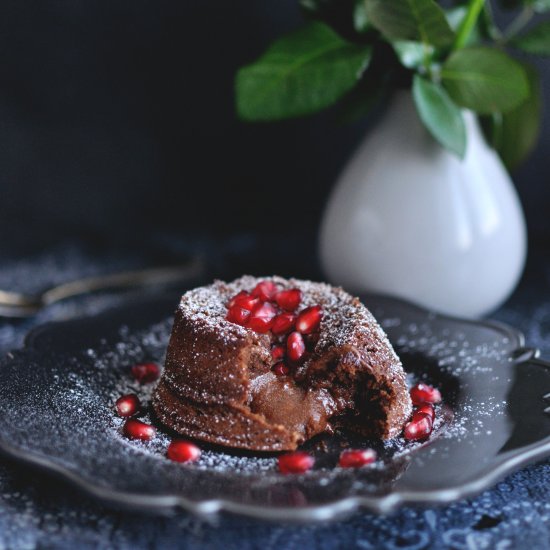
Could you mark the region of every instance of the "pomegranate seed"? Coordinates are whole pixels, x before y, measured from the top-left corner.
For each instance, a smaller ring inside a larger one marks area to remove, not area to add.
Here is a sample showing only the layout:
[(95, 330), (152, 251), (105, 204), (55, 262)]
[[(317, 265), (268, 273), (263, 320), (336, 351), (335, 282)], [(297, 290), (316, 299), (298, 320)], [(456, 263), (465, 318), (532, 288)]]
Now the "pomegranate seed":
[(353, 449), (342, 451), (339, 460), (339, 466), (346, 468), (358, 468), (372, 463), (376, 461), (377, 456), (375, 451), (371, 449), (363, 449), (361, 450)]
[(160, 370), (158, 366), (154, 363), (143, 363), (132, 366), (131, 370), (132, 374), (137, 381), (142, 384), (150, 383), (156, 380), (160, 375)]
[(298, 452), (291, 453), (279, 456), (278, 461), (279, 471), (284, 474), (295, 473), (297, 474), (306, 472), (312, 468), (315, 462), (315, 458), (305, 452), (298, 451)]
[(421, 411), (415, 410), (412, 415), (411, 421), (418, 421), (422, 419), (422, 418), (426, 418), (431, 422), (433, 427), (433, 422), (431, 416)]
[(232, 306), (228, 311), (226, 316), (226, 320), (242, 326), (244, 326), (248, 320), (250, 316), (251, 312), (243, 307), (237, 306)]
[(433, 426), (430, 417), (422, 413), (413, 415), (413, 419), (405, 425), (404, 434), (405, 439), (410, 440), (417, 440), (426, 438), (431, 434)]
[(309, 307), (301, 311), (298, 316), (296, 323), (296, 330), (303, 334), (309, 334), (316, 331), (319, 327), (322, 316), (321, 306), (316, 305), (316, 306)]
[(238, 306), (247, 310), (250, 311), (260, 302), (260, 299), (251, 295), (246, 291), (242, 291), (238, 294), (229, 302), (228, 307), (230, 309), (233, 307)]
[(271, 351), (271, 355), (274, 362), (277, 362), (283, 359), (286, 351), (284, 346), (280, 345), (276, 345), (272, 347)]
[(288, 366), (283, 362), (282, 361), (277, 363), (273, 366), (273, 372), (278, 376), (285, 376), (289, 374), (290, 370)]
[(290, 313), (281, 313), (274, 318), (272, 328), (272, 332), (277, 335), (289, 333), (293, 328), (296, 320), (296, 316)]
[(271, 329), (274, 317), (276, 316), (277, 312), (273, 306), (269, 303), (260, 303), (255, 307), (251, 313), (246, 326), (255, 331), (261, 333), (266, 333)]
[(195, 462), (201, 457), (201, 451), (198, 446), (188, 441), (175, 439), (177, 440), (172, 440), (167, 449), (167, 457), (171, 460), (177, 462)]
[(419, 408), (415, 411), (414, 416), (422, 414), (429, 416), (432, 422), (432, 424), (435, 419), (435, 411), (432, 405), (427, 403), (417, 407)]
[(295, 289), (285, 290), (281, 291), (276, 294), (275, 299), (276, 303), (283, 309), (289, 311), (294, 311), (298, 307), (300, 303), (302, 298), (302, 294), (299, 289), (293, 288)]
[(287, 355), (292, 362), (298, 362), (303, 356), (306, 350), (306, 347), (302, 335), (298, 332), (292, 332), (287, 339)]
[(268, 301), (272, 301), (278, 291), (277, 285), (271, 281), (260, 281), (256, 286), (251, 292), (252, 296), (258, 297), (261, 300), (265, 302)]
[(230, 299), (226, 306), (229, 309), (233, 307), (241, 297), (250, 295), (249, 294), (249, 293), (243, 290), (244, 291), (241, 291)]
[(127, 417), (135, 415), (140, 409), (141, 405), (138, 396), (134, 394), (128, 394), (120, 397), (116, 402), (116, 410), (119, 416), (123, 417)]
[(437, 403), (441, 401), (441, 394), (438, 389), (423, 383), (419, 383), (410, 389), (410, 394), (413, 404), (418, 405), (426, 403)]
[(131, 439), (136, 439), (144, 441), (150, 440), (154, 437), (156, 433), (156, 429), (152, 426), (141, 421), (136, 419), (128, 419), (125, 423), (123, 429), (124, 435)]

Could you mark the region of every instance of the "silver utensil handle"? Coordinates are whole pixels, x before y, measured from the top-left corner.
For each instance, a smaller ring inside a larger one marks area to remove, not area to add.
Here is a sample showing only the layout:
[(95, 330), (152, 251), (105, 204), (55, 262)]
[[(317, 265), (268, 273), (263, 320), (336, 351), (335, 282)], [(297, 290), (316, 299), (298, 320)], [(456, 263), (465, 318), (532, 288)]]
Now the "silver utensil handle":
[(100, 290), (128, 288), (143, 286), (165, 285), (200, 275), (204, 267), (203, 260), (196, 258), (186, 265), (175, 267), (153, 268), (141, 270), (124, 272), (108, 275), (87, 278), (67, 283), (51, 288), (42, 294), (42, 302), (45, 306), (71, 297)]
[(191, 279), (200, 276), (204, 271), (205, 264), (203, 258), (197, 257), (184, 265), (172, 267), (151, 268), (85, 278), (55, 286), (38, 295), (32, 295), (10, 291), (0, 290), (0, 316), (19, 317), (27, 317), (34, 314), (43, 307), (68, 298), (100, 290), (132, 288), (143, 286), (161, 286)]

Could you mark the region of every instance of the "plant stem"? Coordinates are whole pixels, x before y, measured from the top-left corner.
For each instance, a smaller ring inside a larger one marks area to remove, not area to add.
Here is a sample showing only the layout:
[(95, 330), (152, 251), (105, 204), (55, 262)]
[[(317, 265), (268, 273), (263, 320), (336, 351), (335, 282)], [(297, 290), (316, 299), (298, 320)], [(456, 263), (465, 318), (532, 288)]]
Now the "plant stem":
[(502, 46), (506, 44), (509, 40), (515, 37), (529, 22), (534, 14), (534, 9), (530, 6), (526, 6), (520, 13), (517, 18), (515, 18), (503, 34), (501, 38), (497, 43)]
[(485, 0), (470, 0), (466, 15), (459, 28), (453, 47), (454, 51), (463, 48), (467, 42), (485, 3)]
[(487, 22), (489, 35), (491, 39), (497, 42), (502, 39), (502, 34), (499, 29), (495, 23), (493, 8), (490, 1), (485, 4), (485, 8), (484, 12)]

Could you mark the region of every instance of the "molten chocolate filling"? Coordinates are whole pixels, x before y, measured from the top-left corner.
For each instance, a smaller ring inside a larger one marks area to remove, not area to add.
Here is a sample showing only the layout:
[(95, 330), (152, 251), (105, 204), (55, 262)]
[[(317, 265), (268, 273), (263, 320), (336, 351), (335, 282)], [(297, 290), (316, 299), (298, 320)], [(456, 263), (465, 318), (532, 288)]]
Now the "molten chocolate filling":
[(313, 356), (306, 364), (292, 376), (278, 376), (266, 366), (262, 369), (257, 366), (249, 371), (253, 374), (250, 381), (248, 406), (252, 412), (263, 416), (268, 423), (282, 425), (288, 430), (297, 433), (303, 441), (315, 435), (324, 432), (332, 433), (334, 427), (348, 426), (364, 434), (373, 434), (377, 432), (378, 424), (385, 418), (383, 401), (385, 393), (373, 377), (364, 372), (356, 373), (358, 357), (352, 348), (333, 353), (326, 357)]

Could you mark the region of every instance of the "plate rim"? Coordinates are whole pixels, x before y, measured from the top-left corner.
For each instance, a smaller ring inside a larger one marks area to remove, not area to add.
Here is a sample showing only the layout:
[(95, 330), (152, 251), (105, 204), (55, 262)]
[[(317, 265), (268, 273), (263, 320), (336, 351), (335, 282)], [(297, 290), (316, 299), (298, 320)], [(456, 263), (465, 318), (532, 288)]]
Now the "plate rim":
[[(381, 496), (372, 497), (361, 495), (344, 497), (332, 502), (312, 506), (294, 507), (285, 506), (265, 508), (249, 504), (242, 504), (223, 497), (196, 501), (177, 493), (164, 493), (157, 495), (125, 491), (93, 484), (69, 469), (41, 455), (14, 447), (0, 438), (0, 453), (13, 460), (53, 475), (64, 480), (100, 502), (152, 512), (163, 512), (180, 509), (205, 519), (215, 516), (221, 512), (225, 512), (268, 521), (283, 521), (293, 523), (316, 523), (348, 517), (363, 510), (379, 514), (388, 514), (405, 505), (441, 505), (474, 496), (491, 487), (508, 475), (529, 464), (550, 456), (550, 435), (525, 447), (499, 462), (496, 466), (493, 462), (474, 479), (462, 485), (428, 490), (400, 490)], [(489, 328), (506, 334), (514, 342), (512, 352), (522, 356), (515, 364), (527, 363), (539, 355), (539, 349), (526, 347), (523, 332), (505, 323), (489, 319), (468, 319), (436, 312), (404, 299), (387, 295), (371, 293), (360, 295), (362, 301), (369, 296), (388, 300), (430, 316), (453, 322)], [(115, 309), (121, 309), (136, 302), (116, 306), (92, 315), (84, 315), (67, 320), (46, 322), (32, 329), (26, 336), (22, 347), (5, 354), (3, 361), (33, 347), (33, 341), (41, 332), (79, 320), (91, 320), (107, 316)], [(150, 296), (145, 302), (152, 301)], [(536, 363), (545, 363), (537, 359)]]
[(106, 502), (129, 508), (155, 512), (170, 511), (178, 508), (197, 516), (206, 519), (222, 512), (237, 514), (251, 518), (269, 521), (281, 521), (293, 523), (316, 523), (341, 519), (363, 510), (383, 515), (388, 514), (405, 505), (442, 505), (477, 495), (489, 488), (511, 473), (530, 463), (537, 461), (550, 455), (550, 435), (545, 440), (531, 444), (520, 453), (505, 460), (496, 467), (482, 474), (479, 478), (464, 485), (425, 491), (397, 491), (381, 497), (351, 496), (326, 504), (296, 508), (283, 506), (279, 507), (263, 508), (254, 505), (242, 504), (224, 498), (194, 501), (176, 493), (167, 493), (156, 495), (120, 491), (99, 486), (87, 481), (68, 469), (43, 457), (27, 452), (22, 452), (4, 442), (0, 442), (0, 451), (3, 455), (34, 467), (62, 479), (102, 503)]

